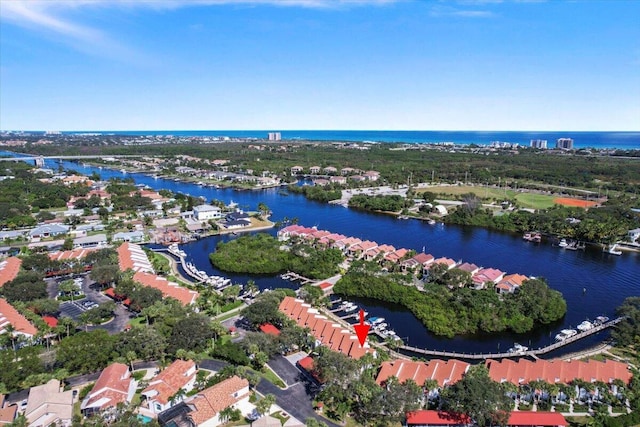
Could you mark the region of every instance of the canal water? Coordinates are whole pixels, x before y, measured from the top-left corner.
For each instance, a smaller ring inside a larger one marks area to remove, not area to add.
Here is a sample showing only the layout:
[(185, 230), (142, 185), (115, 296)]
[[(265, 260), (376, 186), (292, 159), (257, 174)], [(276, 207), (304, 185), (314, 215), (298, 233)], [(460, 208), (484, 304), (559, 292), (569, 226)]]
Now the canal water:
[[(560, 329), (578, 326), (581, 321), (603, 315), (614, 318), (616, 308), (628, 296), (640, 296), (640, 253), (625, 253), (621, 256), (609, 255), (596, 250), (568, 251), (546, 244), (534, 244), (523, 241), (520, 236), (486, 230), (481, 228), (435, 225), (415, 220), (398, 220), (389, 216), (362, 212), (338, 206), (309, 201), (302, 196), (294, 194), (285, 195), (278, 189), (254, 191), (240, 191), (205, 187), (147, 176), (91, 167), (64, 161), (63, 167), (87, 174), (97, 172), (104, 179), (115, 177), (132, 177), (137, 184), (145, 184), (157, 190), (164, 189), (200, 197), (238, 203), (241, 208), (256, 210), (258, 203), (263, 202), (273, 211), (272, 220), (277, 221), (285, 217), (298, 218), (300, 225), (315, 226), (321, 229), (419, 251), (423, 249), (437, 257), (443, 256), (475, 263), (480, 266), (497, 268), (508, 273), (517, 273), (545, 278), (551, 287), (562, 292), (568, 304), (567, 315), (555, 324), (541, 327), (530, 333), (518, 335), (508, 333), (461, 336), (450, 340), (431, 335), (414, 316), (399, 306), (365, 299), (351, 299), (369, 312), (369, 316), (384, 317), (391, 328), (411, 346), (440, 350), (474, 353), (506, 350), (515, 342), (534, 348), (545, 346), (553, 342), (553, 338)], [(208, 254), (214, 251), (217, 244), (234, 236), (208, 238), (182, 245), (190, 260), (200, 269), (212, 274), (228, 276), (235, 282), (244, 283), (250, 279), (255, 280), (260, 288), (297, 287), (293, 283), (285, 281), (276, 276), (253, 276), (228, 274), (215, 270), (208, 260)], [(610, 332), (602, 332), (567, 346), (551, 356), (584, 349), (602, 340)], [(57, 168), (57, 163), (49, 161), (48, 167)]]

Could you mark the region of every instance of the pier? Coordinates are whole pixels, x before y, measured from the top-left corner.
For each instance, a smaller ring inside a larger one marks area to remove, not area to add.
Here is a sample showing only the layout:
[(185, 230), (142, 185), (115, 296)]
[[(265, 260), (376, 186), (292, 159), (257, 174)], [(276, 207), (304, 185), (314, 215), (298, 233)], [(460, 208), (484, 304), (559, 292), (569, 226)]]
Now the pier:
[(315, 282), (314, 280), (305, 277), (293, 272), (288, 271), (280, 276), (283, 279), (293, 281), (300, 281), (302, 285)]
[(431, 350), (423, 349), (404, 345), (397, 347), (399, 349), (427, 356), (450, 358), (482, 360), (508, 358), (529, 356), (535, 359), (539, 356), (550, 352), (586, 337), (600, 332), (615, 325), (626, 317), (620, 317), (586, 331), (581, 332), (574, 336), (548, 346), (524, 352), (481, 353), (474, 354)]

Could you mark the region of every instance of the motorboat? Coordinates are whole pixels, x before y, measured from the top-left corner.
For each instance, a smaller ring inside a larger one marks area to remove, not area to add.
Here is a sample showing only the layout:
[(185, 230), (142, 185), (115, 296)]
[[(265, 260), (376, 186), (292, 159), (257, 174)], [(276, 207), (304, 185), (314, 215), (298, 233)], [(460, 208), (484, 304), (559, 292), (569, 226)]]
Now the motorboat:
[(527, 352), (529, 349), (529, 348), (520, 344), (516, 343), (514, 343), (514, 346), (507, 351), (510, 353), (519, 354), (523, 354)]
[(622, 251), (617, 249), (617, 244), (613, 244), (613, 245), (607, 248), (606, 248), (605, 252), (614, 255), (622, 255)]
[(386, 320), (382, 317), (372, 317), (371, 319), (370, 317), (371, 324), (374, 325), (380, 324), (384, 322)]
[(568, 244), (567, 240), (563, 238), (563, 240), (562, 238), (558, 244), (559, 247), (565, 248), (569, 245)]
[(594, 321), (594, 325), (601, 325), (609, 321), (609, 317), (605, 316), (597, 316)]
[(586, 321), (581, 322), (577, 327), (578, 330), (582, 332), (589, 331), (587, 330), (593, 329), (594, 325), (590, 321), (584, 320)]
[(574, 336), (578, 333), (576, 330), (570, 329), (563, 329), (555, 336), (555, 340), (560, 342), (566, 340), (566, 339)]

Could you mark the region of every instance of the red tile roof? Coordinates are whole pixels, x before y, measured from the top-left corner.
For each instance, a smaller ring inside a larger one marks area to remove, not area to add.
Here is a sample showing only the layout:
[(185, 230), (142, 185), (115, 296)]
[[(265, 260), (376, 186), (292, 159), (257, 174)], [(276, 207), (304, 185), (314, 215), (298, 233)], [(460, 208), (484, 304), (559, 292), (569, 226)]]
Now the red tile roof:
[(120, 363), (113, 363), (103, 370), (91, 391), (82, 405), (83, 409), (89, 407), (94, 408), (105, 409), (109, 407), (114, 407), (119, 403), (127, 403), (129, 393), (133, 379), (130, 375), (129, 370), (127, 365)]
[(280, 311), (296, 322), (300, 327), (308, 327), (316, 339), (326, 346), (335, 351), (339, 351), (348, 356), (356, 359), (361, 357), (367, 353), (374, 353), (374, 351), (366, 342), (364, 347), (360, 346), (356, 335), (350, 330), (344, 329), (340, 324), (335, 324), (302, 300), (286, 296), (279, 306)]
[(271, 335), (278, 336), (280, 335), (280, 331), (278, 328), (271, 324), (267, 323), (260, 325), (260, 329), (263, 333)]
[(562, 414), (557, 412), (512, 411), (508, 421), (508, 426), (527, 427), (546, 427), (567, 426), (568, 423)]
[(16, 257), (10, 257), (5, 260), (0, 262), (0, 288), (6, 283), (13, 280), (17, 275), (20, 269), (21, 264), (22, 260)]
[(473, 424), (471, 418), (466, 415), (460, 415), (451, 413), (432, 410), (419, 410), (417, 411), (406, 413), (406, 423), (408, 426), (413, 425), (418, 425), (425, 426), (423, 425), (450, 426), (465, 426)]
[(425, 381), (430, 379), (436, 381), (439, 387), (453, 384), (461, 379), (470, 366), (468, 363), (453, 359), (446, 361), (435, 359), (428, 362), (421, 362), (398, 359), (393, 361), (383, 362), (375, 382), (381, 385), (387, 381), (390, 377), (395, 376), (401, 383), (410, 379), (420, 386), (424, 385)]
[(142, 284), (142, 285), (152, 287), (161, 291), (164, 297), (171, 297), (176, 299), (184, 305), (194, 304), (199, 295), (198, 292), (188, 289), (157, 275), (140, 271), (133, 275), (133, 280)]
[(151, 380), (148, 387), (143, 390), (142, 394), (148, 396), (149, 399), (160, 402), (162, 405), (166, 405), (172, 397), (182, 388), (186, 389), (187, 384), (195, 380), (196, 375), (195, 362), (188, 360), (182, 360), (178, 359), (166, 368)]
[(334, 285), (334, 284), (327, 282), (323, 282), (319, 284), (318, 287), (324, 291), (325, 291), (332, 288)]
[(570, 361), (556, 360), (547, 361), (543, 360), (531, 361), (522, 358), (517, 362), (507, 359), (501, 361), (487, 360), (486, 364), (489, 370), (489, 375), (494, 381), (501, 382), (507, 381), (516, 385), (528, 383), (537, 380), (543, 380), (549, 383), (568, 383), (575, 379), (581, 379), (588, 382), (601, 381), (609, 384), (615, 379), (619, 379), (626, 383), (630, 382), (632, 375), (626, 363), (608, 360), (602, 361), (590, 360), (586, 361), (574, 360)]
[(49, 327), (56, 327), (58, 323), (58, 319), (52, 316), (46, 315), (41, 317), (46, 322)]
[(188, 415), (196, 425), (200, 425), (213, 418), (222, 410), (235, 404), (239, 401), (249, 396), (249, 382), (245, 379), (241, 379), (236, 375), (198, 393), (188, 404), (196, 408), (191, 412)]
[(48, 254), (50, 259), (56, 261), (60, 261), (74, 259), (79, 259), (83, 258), (90, 253), (96, 250), (95, 248), (85, 249), (84, 248), (73, 249), (75, 250), (59, 251)]
[(37, 333), (37, 329), (31, 323), (3, 298), (0, 298), (0, 333), (4, 333), (7, 325), (11, 324), (17, 334), (21, 334), (27, 336), (35, 336)]

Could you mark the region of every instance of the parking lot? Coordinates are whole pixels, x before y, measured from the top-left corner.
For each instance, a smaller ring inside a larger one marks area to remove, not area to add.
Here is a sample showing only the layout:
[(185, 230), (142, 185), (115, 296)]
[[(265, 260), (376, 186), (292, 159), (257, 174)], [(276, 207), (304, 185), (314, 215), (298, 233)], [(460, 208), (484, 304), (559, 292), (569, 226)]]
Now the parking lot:
[(76, 301), (67, 301), (60, 304), (60, 311), (62, 316), (71, 317), (76, 321), (83, 312), (92, 308), (98, 307), (98, 303), (86, 298)]

